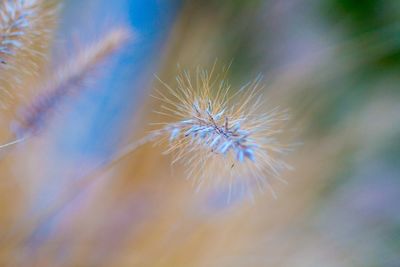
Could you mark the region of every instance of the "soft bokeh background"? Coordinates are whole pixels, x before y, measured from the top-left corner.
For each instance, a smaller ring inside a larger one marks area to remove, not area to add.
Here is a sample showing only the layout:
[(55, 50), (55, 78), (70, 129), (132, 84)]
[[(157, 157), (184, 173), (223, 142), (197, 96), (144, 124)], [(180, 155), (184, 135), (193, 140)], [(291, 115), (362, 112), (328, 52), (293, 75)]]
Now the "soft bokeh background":
[[(70, 0), (62, 2), (57, 33), (53, 45), (51, 66), (62, 64), (62, 60), (72, 54), (76, 45), (84, 46), (116, 26), (130, 27), (134, 35), (130, 43), (89, 84), (85, 93), (69, 99), (57, 113), (43, 134), (23, 144), (2, 158), (0, 186), (0, 266), (273, 266), (336, 267), (375, 266), (400, 267), (400, 75), (400, 2), (396, 0), (249, 0), (245, 1), (201, 0), (176, 1), (170, 0)], [(179, 166), (170, 167), (171, 157), (162, 155), (162, 147), (145, 146), (110, 167), (106, 162), (126, 144), (144, 135), (150, 122), (159, 119), (152, 111), (160, 104), (150, 97), (154, 88), (165, 90), (153, 74), (172, 85), (179, 68), (211, 67), (217, 59), (220, 66), (231, 64), (229, 79), (236, 89), (259, 74), (263, 75), (269, 105), (287, 107), (291, 113), (287, 142), (302, 142), (286, 159), (295, 169), (282, 175), (289, 185), (271, 181), (279, 197), (275, 201), (269, 193), (257, 195), (254, 203), (238, 196), (227, 204), (224, 191), (206, 190), (196, 193)], [(13, 118), (2, 116), (2, 136), (7, 136), (7, 125)]]

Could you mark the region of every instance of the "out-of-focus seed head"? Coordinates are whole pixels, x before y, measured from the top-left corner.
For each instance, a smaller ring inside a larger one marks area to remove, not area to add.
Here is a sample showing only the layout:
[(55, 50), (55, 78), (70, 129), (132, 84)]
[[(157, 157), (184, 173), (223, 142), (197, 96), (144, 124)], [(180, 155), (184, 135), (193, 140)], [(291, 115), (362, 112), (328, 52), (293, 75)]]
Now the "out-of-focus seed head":
[(24, 81), (36, 76), (42, 71), (41, 67), (46, 58), (51, 42), (52, 33), (55, 26), (57, 6), (57, 1), (33, 0), (1, 0), (0, 4), (0, 104), (4, 109), (7, 105), (6, 102), (16, 96), (20, 95), (19, 89), (24, 89)]
[(83, 83), (92, 76), (107, 60), (118, 52), (122, 46), (126, 44), (131, 37), (130, 31), (123, 27), (118, 27), (110, 31), (97, 41), (82, 50), (68, 62), (63, 63), (61, 67), (55, 71), (51, 78), (47, 79), (41, 86), (41, 90), (43, 93), (38, 95), (30, 104), (20, 110), (20, 114), (18, 122), (14, 122), (13, 129), (15, 136), (21, 138), (24, 136), (38, 133), (46, 123), (48, 118), (57, 107), (70, 95), (75, 92), (83, 91), (84, 88)]

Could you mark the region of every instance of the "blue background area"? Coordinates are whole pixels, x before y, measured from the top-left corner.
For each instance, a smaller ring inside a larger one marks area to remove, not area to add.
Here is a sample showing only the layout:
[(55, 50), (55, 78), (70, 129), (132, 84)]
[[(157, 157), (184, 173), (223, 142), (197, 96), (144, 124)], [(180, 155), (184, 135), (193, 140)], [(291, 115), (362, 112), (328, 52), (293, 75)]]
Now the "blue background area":
[[(118, 56), (107, 62), (101, 71), (101, 76), (92, 81), (86, 91), (85, 95), (73, 100), (76, 104), (66, 119), (64, 128), (59, 130), (59, 137), (57, 149), (57, 154), (75, 157), (83, 153), (86, 156), (103, 158), (115, 149), (121, 137), (121, 130), (124, 125), (133, 124), (132, 113), (135, 108), (135, 104), (142, 99), (143, 95), (148, 95), (143, 91), (148, 89), (156, 71), (165, 43), (178, 11), (181, 1), (162, 1), (158, 0), (106, 1), (102, 0), (82, 2), (77, 0), (69, 2), (65, 8), (64, 20), (69, 22), (61, 25), (60, 35), (70, 34), (77, 35), (82, 39), (79, 32), (82, 27), (86, 27), (83, 38), (85, 43), (94, 42), (90, 38), (94, 36), (100, 36), (112, 29), (115, 25), (130, 26), (134, 36), (131, 41)], [(90, 15), (91, 20), (85, 20), (85, 15), (77, 16), (77, 12), (83, 12)], [(77, 20), (72, 20), (71, 16), (81, 17)], [(75, 25), (85, 25), (78, 29)], [(60, 153), (59, 149), (66, 153)], [(75, 21), (74, 25), (69, 23)]]
[[(61, 40), (66, 40), (66, 48), (73, 47), (72, 41), (66, 38), (77, 35), (82, 48), (90, 44), (118, 25), (129, 26), (134, 36), (129, 44), (123, 48), (117, 56), (108, 61), (102, 68), (99, 75), (86, 86), (85, 92), (77, 97), (71, 97), (66, 115), (61, 114), (63, 122), (57, 128), (53, 147), (54, 151), (50, 157), (52, 163), (44, 178), (47, 182), (38, 194), (36, 200), (32, 205), (33, 213), (45, 210), (52, 206), (59, 196), (72, 180), (79, 179), (82, 174), (79, 170), (82, 166), (90, 164), (96, 165), (105, 161), (117, 148), (122, 138), (122, 131), (127, 124), (134, 125), (133, 115), (137, 104), (151, 93), (145, 91), (149, 88), (160, 61), (167, 37), (177, 16), (181, 1), (136, 0), (128, 1), (116, 1), (100, 0), (88, 1), (74, 0), (65, 2), (63, 9), (63, 15), (58, 35)], [(76, 199), (50, 216), (34, 233), (31, 240), (32, 249), (47, 239), (62, 218), (64, 213), (73, 208), (79, 201), (81, 194), (77, 193)], [(64, 173), (66, 169), (72, 169), (72, 173)], [(68, 53), (74, 54), (73, 48)], [(57, 66), (59, 62), (52, 63)], [(63, 52), (55, 51), (55, 54)]]

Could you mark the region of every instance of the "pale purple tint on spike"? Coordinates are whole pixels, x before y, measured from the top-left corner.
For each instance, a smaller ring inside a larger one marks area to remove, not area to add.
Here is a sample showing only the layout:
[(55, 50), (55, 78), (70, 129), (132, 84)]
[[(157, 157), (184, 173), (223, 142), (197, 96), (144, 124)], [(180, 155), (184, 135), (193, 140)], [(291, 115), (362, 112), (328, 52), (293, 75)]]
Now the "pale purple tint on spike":
[(213, 148), (217, 145), (219, 144), (219, 139), (220, 141), (221, 137), (219, 134), (218, 136), (216, 136), (210, 144), (210, 147)]
[(242, 149), (238, 149), (237, 155), (237, 159), (239, 162), (243, 162), (244, 160), (244, 153)]
[(255, 160), (254, 153), (252, 149), (245, 149), (244, 152), (245, 157), (249, 158), (251, 161), (255, 162)]
[(171, 142), (176, 139), (179, 135), (180, 133), (180, 129), (178, 128), (174, 128), (171, 132), (171, 133), (169, 141)]
[(220, 152), (221, 153), (225, 155), (226, 155), (229, 150), (230, 149), (232, 144), (230, 143), (232, 142), (228, 141), (227, 142), (223, 144), (219, 150)]
[(222, 116), (223, 115), (225, 110), (223, 110), (214, 116), (214, 120), (219, 120)]
[(231, 131), (234, 131), (235, 132), (239, 130), (240, 128), (240, 123), (235, 123), (231, 129)]

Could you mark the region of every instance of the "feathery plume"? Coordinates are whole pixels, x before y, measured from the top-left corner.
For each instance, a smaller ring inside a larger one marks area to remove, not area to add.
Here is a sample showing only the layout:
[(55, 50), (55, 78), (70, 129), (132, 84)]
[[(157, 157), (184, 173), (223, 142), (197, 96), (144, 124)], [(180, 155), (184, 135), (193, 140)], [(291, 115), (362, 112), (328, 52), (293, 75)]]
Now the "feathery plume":
[(110, 32), (100, 40), (94, 44), (84, 49), (73, 59), (58, 70), (47, 83), (43, 85), (43, 93), (36, 97), (30, 105), (21, 111), (21, 117), (14, 130), (16, 136), (20, 137), (36, 133), (42, 126), (46, 122), (47, 118), (60, 103), (86, 80), (105, 60), (117, 51), (129, 39), (130, 35), (129, 31), (124, 28), (119, 28)]
[(1, 105), (4, 105), (4, 98), (15, 96), (14, 92), (10, 92), (21, 86), (23, 78), (34, 76), (39, 73), (41, 61), (43, 61), (50, 45), (51, 35), (55, 26), (56, 1), (32, 0), (3, 0), (0, 4), (0, 72)]
[(158, 91), (156, 98), (162, 101), (161, 110), (156, 113), (172, 118), (173, 122), (157, 123), (161, 128), (154, 131), (137, 143), (140, 145), (146, 141), (152, 141), (158, 139), (158, 142), (166, 141), (169, 145), (165, 153), (174, 155), (173, 163), (180, 162), (186, 167), (186, 176), (194, 181), (198, 189), (206, 182), (212, 182), (216, 185), (229, 185), (229, 196), (233, 190), (241, 190), (252, 195), (251, 189), (255, 185), (262, 190), (267, 187), (275, 194), (269, 183), (269, 177), (278, 177), (283, 170), (290, 168), (281, 158), (288, 148), (279, 143), (277, 137), (281, 131), (282, 123), (288, 119), (287, 112), (275, 108), (268, 112), (262, 111), (265, 104), (263, 100), (259, 78), (245, 85), (234, 94), (230, 93), (231, 87), (225, 79), (226, 71), (222, 78), (213, 74), (214, 68), (210, 71), (197, 69), (196, 79), (192, 79), (191, 74), (186, 71), (177, 77), (177, 85), (175, 89), (162, 82), (168, 90), (168, 95)]

